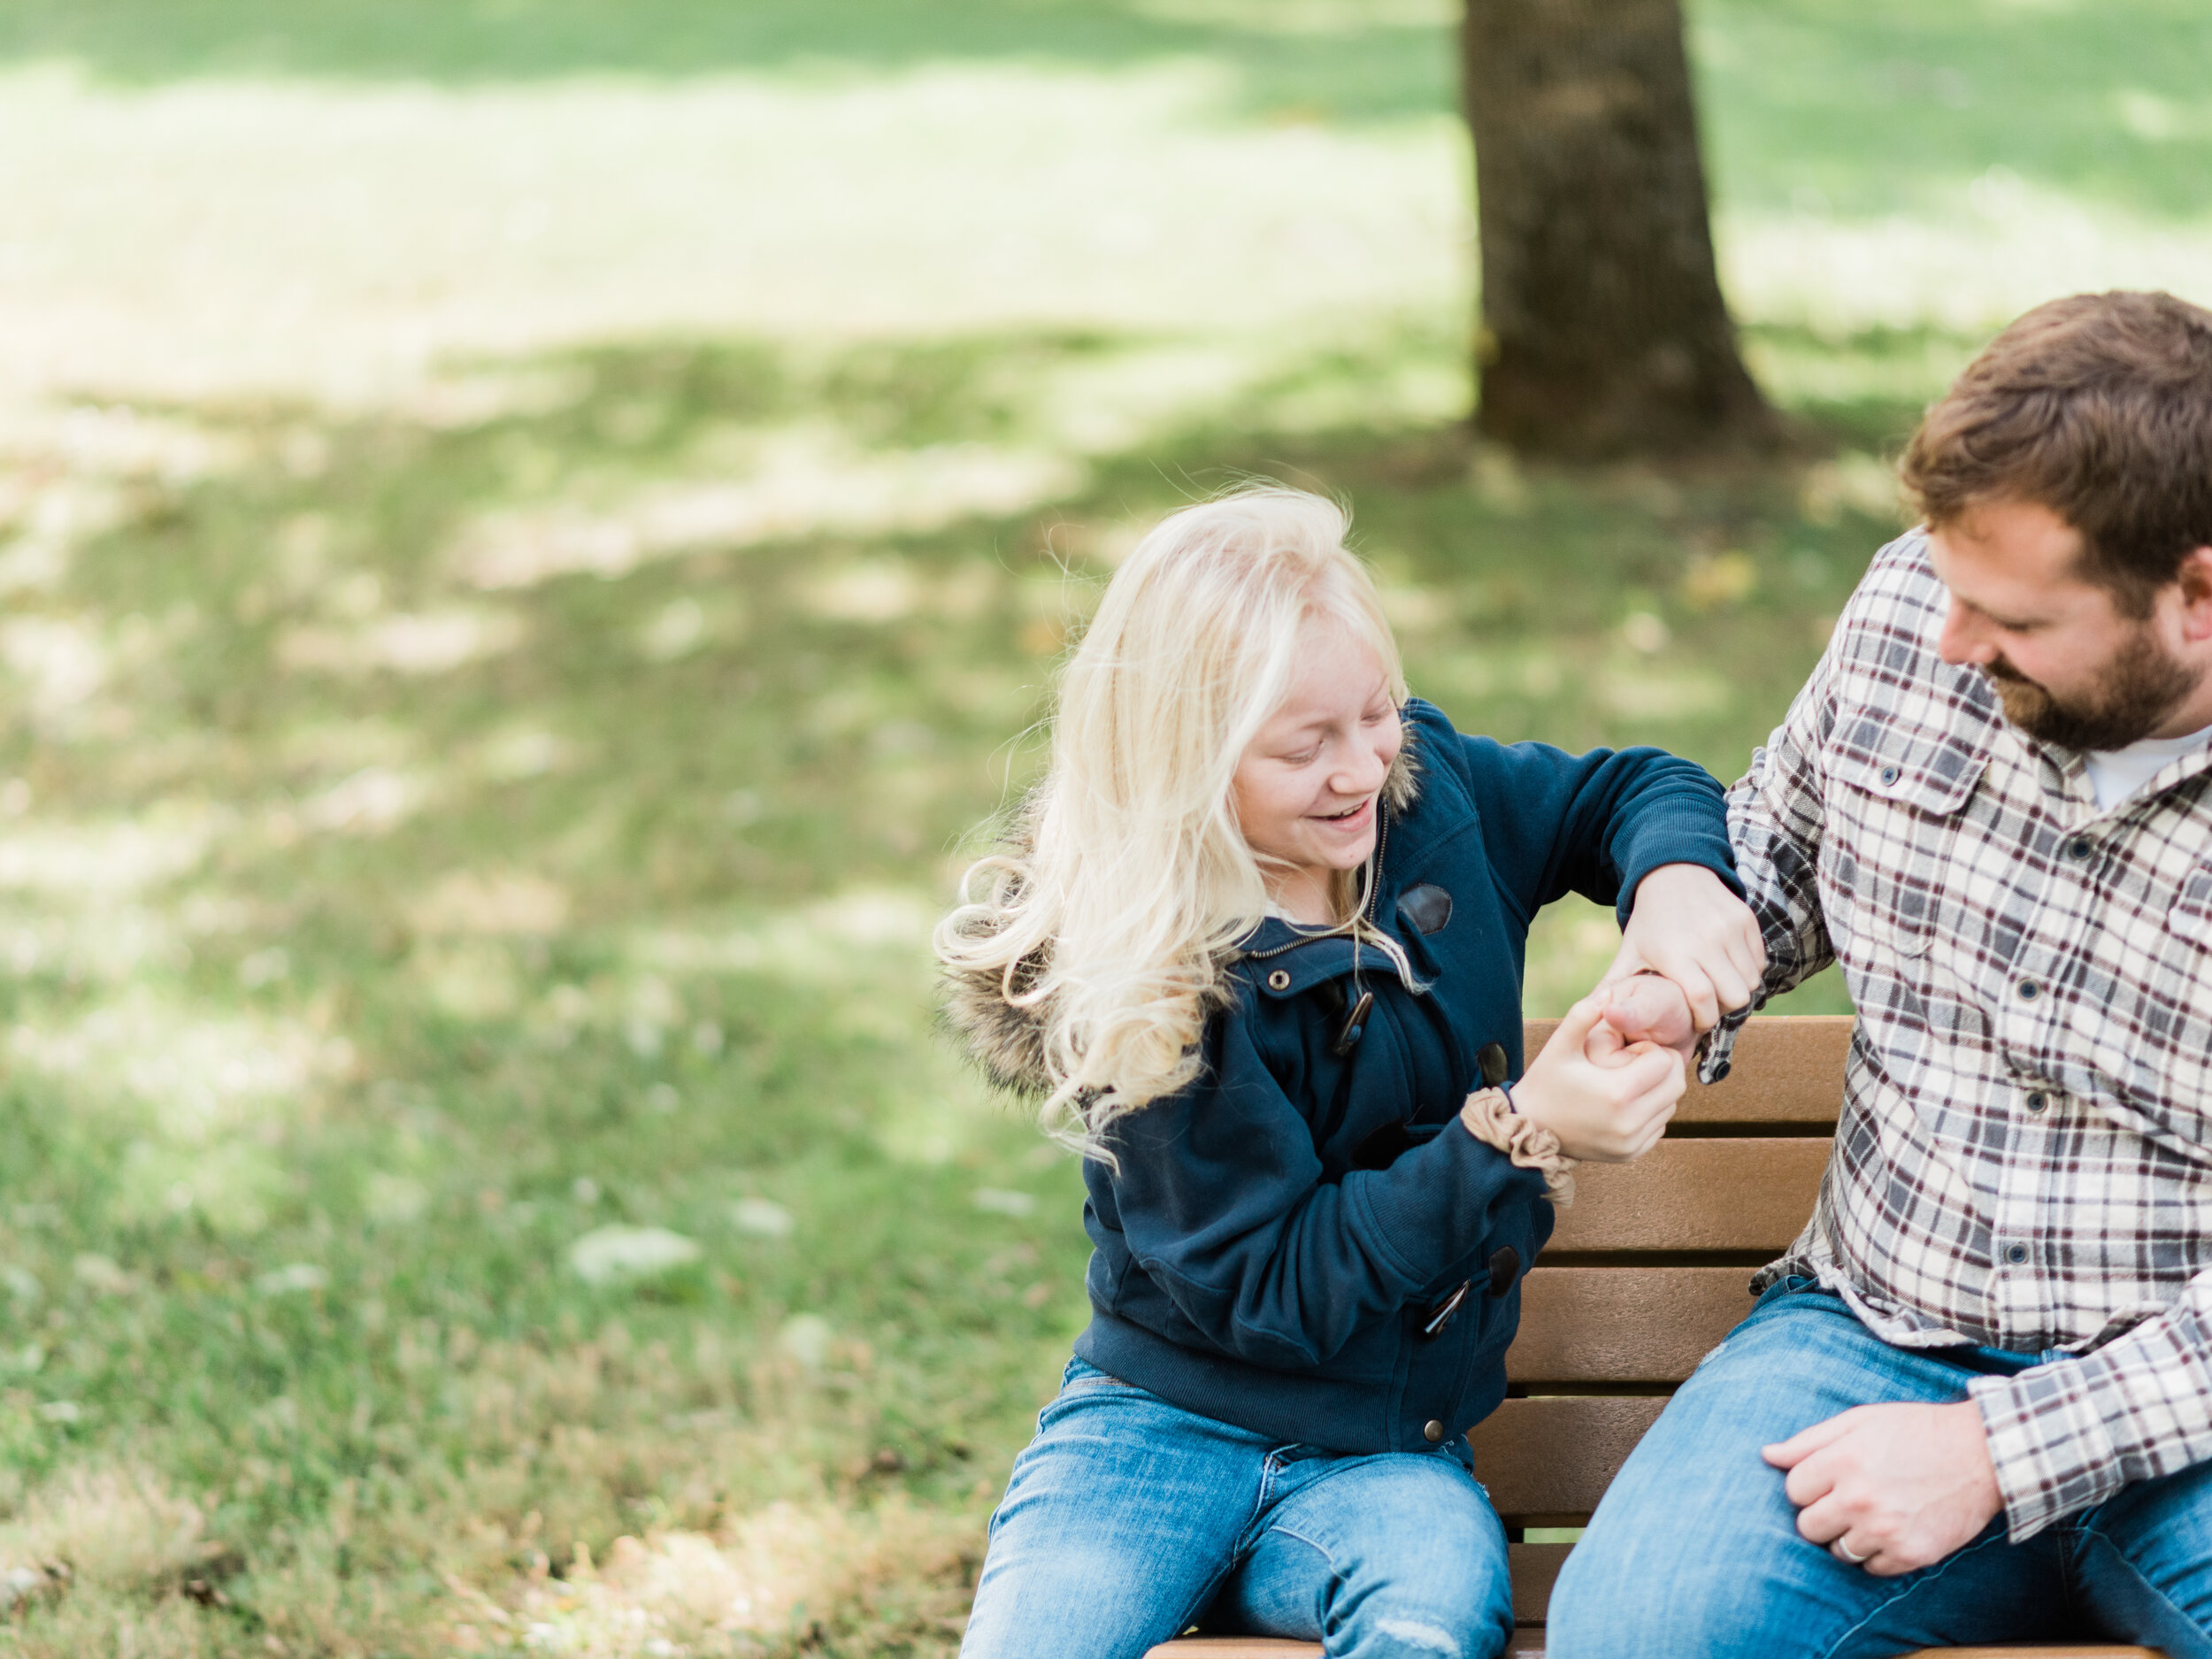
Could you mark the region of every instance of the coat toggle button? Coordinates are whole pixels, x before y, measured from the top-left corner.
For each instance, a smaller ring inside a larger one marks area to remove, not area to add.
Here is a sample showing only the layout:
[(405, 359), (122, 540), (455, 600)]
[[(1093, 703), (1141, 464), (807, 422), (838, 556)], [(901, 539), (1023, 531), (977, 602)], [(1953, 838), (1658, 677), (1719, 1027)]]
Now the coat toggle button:
[(1521, 1263), (1517, 1252), (1509, 1245), (1501, 1248), (1490, 1256), (1487, 1264), (1488, 1291), (1493, 1298), (1502, 1297), (1510, 1291), (1519, 1273)]
[(1448, 1326), (1464, 1303), (1471, 1288), (1471, 1279), (1463, 1281), (1450, 1293), (1430, 1308), (1419, 1333), (1423, 1340), (1434, 1339)]
[(1348, 1056), (1363, 1036), (1363, 1027), (1371, 1011), (1375, 997), (1371, 992), (1363, 992), (1343, 1021), (1331, 1046), (1331, 1053), (1338, 1058)]
[(1484, 1087), (1495, 1087), (1506, 1082), (1509, 1069), (1509, 1056), (1502, 1044), (1494, 1041), (1482, 1047), (1477, 1056), (1479, 1071)]

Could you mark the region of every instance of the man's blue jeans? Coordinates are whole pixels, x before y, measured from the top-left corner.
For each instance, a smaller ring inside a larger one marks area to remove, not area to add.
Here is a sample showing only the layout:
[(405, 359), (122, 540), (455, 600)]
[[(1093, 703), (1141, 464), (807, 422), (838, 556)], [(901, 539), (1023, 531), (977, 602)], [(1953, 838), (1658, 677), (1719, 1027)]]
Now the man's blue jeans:
[(1797, 1279), (1777, 1284), (1683, 1386), (1617, 1478), (1560, 1577), (1552, 1601), (1548, 1641), (1551, 1659), (1873, 1659), (1927, 1647), (2088, 1638), (2156, 1647), (2175, 1659), (2212, 1658), (2212, 1464), (2134, 1486), (2016, 1546), (2007, 1543), (2002, 1519), (1941, 1563), (1901, 1578), (1874, 1578), (1799, 1536), (1781, 1472), (1763, 1463), (1760, 1449), (1860, 1403), (1960, 1401), (1973, 1371), (2010, 1373), (2042, 1357), (1983, 1349), (1907, 1350), (1880, 1341), (1835, 1297)]
[(1196, 1622), (1211, 1631), (1319, 1640), (1333, 1659), (1496, 1659), (1512, 1633), (1504, 1530), (1456, 1446), (1425, 1454), (1341, 1455), (1269, 1440), (1181, 1409), (1078, 1360), (1069, 1365), (1061, 1392), (1041, 1415), (1038, 1436), (1016, 1461), (1006, 1495), (993, 1517), (989, 1546), (962, 1650), (964, 1659), (1134, 1659)]

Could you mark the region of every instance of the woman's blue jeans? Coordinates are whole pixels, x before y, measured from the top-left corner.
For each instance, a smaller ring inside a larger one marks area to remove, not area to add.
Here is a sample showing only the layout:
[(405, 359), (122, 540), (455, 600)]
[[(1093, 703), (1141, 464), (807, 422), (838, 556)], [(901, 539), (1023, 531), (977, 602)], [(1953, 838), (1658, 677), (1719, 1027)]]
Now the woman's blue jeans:
[(1764, 1464), (1759, 1450), (1855, 1405), (1892, 1402), (1942, 1402), (1962, 1399), (1974, 1371), (2016, 1371), (2043, 1356), (1981, 1349), (1905, 1350), (1880, 1341), (1837, 1298), (1798, 1279), (1778, 1283), (1678, 1392), (1612, 1485), (1556, 1583), (1547, 1635), (1550, 1659), (1868, 1659), (1931, 1647), (2092, 1638), (2155, 1647), (2174, 1659), (2212, 1659), (2212, 1465), (2134, 1486), (2016, 1546), (2007, 1543), (2001, 1517), (1976, 1540), (1931, 1568), (1896, 1578), (1874, 1578), (1800, 1537), (1781, 1472)]
[(966, 1659), (1133, 1659), (1196, 1623), (1211, 1631), (1319, 1640), (1333, 1659), (1496, 1659), (1513, 1628), (1504, 1530), (1455, 1442), (1433, 1453), (1342, 1455), (1273, 1440), (1181, 1409), (1077, 1360), (1069, 1365), (1061, 1392), (1041, 1415), (1038, 1436), (1018, 1458), (997, 1513), (961, 1654)]

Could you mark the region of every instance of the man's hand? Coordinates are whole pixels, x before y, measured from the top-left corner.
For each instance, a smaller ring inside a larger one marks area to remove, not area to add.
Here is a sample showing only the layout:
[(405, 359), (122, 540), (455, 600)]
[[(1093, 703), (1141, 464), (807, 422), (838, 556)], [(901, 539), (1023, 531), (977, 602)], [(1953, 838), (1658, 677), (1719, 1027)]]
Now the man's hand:
[(1762, 1451), (1767, 1463), (1788, 1472), (1785, 1492), (1799, 1509), (1798, 1529), (1803, 1537), (1875, 1576), (1899, 1576), (1932, 1564), (1977, 1537), (2002, 1507), (1978, 1408), (1971, 1400), (1947, 1405), (1891, 1403), (1855, 1407)]
[(1714, 1028), (1723, 1014), (1750, 1004), (1765, 972), (1766, 954), (1756, 919), (1747, 906), (1711, 871), (1695, 864), (1660, 865), (1640, 882), (1620, 949), (1604, 980), (1611, 984), (1647, 968), (1674, 981), (1685, 993), (1699, 1033)]

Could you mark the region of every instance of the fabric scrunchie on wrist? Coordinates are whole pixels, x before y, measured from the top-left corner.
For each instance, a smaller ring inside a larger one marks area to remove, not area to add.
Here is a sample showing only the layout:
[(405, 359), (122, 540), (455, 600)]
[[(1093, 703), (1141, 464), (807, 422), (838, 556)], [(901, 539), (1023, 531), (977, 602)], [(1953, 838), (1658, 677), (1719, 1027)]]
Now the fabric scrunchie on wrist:
[(1505, 1155), (1516, 1167), (1537, 1169), (1544, 1175), (1547, 1198), (1562, 1209), (1571, 1204), (1574, 1188), (1571, 1171), (1578, 1161), (1563, 1154), (1555, 1133), (1515, 1111), (1504, 1089), (1494, 1087), (1479, 1090), (1467, 1096), (1459, 1114), (1461, 1123), (1474, 1138)]

